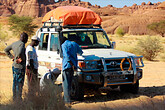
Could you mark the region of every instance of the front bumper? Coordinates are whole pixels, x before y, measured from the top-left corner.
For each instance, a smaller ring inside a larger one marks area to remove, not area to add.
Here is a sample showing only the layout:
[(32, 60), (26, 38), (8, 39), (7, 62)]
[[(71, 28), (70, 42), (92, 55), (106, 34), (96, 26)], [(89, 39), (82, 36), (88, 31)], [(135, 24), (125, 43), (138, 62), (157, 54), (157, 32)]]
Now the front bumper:
[(132, 84), (136, 83), (136, 81), (141, 79), (142, 77), (142, 69), (137, 69), (136, 73), (135, 74), (133, 70), (125, 71), (109, 72), (93, 72), (95, 73), (89, 72), (91, 73), (83, 72), (77, 72), (77, 73), (79, 77), (79, 81), (80, 83), (93, 84), (99, 85), (103, 87), (109, 86), (112, 85), (117, 85), (128, 84)]

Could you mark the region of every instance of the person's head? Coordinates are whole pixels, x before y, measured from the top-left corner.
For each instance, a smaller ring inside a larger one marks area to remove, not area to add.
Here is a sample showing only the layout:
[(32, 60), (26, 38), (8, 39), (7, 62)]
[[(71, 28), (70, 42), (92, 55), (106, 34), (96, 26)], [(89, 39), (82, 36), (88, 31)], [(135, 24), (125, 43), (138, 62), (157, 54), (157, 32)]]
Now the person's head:
[(40, 38), (35, 35), (33, 37), (32, 35), (31, 41), (32, 39), (31, 44), (33, 47), (38, 45), (40, 41)]
[(55, 70), (54, 68), (52, 72), (51, 70), (51, 78), (52, 80), (56, 80), (56, 79), (61, 72), (58, 68), (55, 68)]
[(22, 34), (21, 32), (20, 39), (21, 41), (25, 43), (27, 43), (28, 39), (28, 34), (24, 32)]
[(60, 37), (61, 46), (66, 40), (69, 40), (65, 37)]

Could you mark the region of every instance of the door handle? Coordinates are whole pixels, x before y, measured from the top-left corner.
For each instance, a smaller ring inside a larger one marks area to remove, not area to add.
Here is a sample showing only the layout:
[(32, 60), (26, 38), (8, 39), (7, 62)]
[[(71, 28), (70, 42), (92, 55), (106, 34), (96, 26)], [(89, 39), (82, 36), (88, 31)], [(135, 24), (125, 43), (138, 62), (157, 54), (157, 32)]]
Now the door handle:
[(56, 58), (56, 60), (60, 60), (60, 58)]

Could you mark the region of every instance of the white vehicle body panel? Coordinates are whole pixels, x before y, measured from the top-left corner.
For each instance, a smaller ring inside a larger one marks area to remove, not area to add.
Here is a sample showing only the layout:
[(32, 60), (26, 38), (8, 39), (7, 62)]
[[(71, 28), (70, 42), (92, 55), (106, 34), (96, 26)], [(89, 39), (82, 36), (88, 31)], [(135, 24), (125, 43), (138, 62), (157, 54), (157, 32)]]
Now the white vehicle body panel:
[(121, 58), (130, 56), (134, 56), (136, 55), (126, 52), (113, 49), (83, 49), (83, 53), (84, 52), (82, 56), (79, 56), (79, 59), (85, 60), (83, 59), (88, 60), (96, 60), (102, 58), (100, 57), (107, 58)]

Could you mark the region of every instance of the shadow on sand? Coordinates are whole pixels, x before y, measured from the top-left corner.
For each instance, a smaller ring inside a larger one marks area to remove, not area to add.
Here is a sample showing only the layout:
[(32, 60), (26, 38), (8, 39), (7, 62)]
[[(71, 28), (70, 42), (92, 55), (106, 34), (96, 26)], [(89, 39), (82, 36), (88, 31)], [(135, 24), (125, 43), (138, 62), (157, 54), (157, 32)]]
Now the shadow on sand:
[[(126, 93), (120, 92), (119, 88), (117, 89), (111, 90), (107, 89), (109, 90), (104, 90), (102, 93), (93, 95), (85, 95), (83, 102), (87, 103), (98, 102), (115, 101), (113, 100), (128, 99), (137, 98), (143, 95), (144, 96), (150, 97), (151, 98), (155, 96), (161, 95), (165, 95), (165, 86), (155, 86), (153, 87), (141, 87), (139, 88), (139, 92), (138, 94)], [(79, 102), (74, 102), (77, 103), (81, 103)]]

